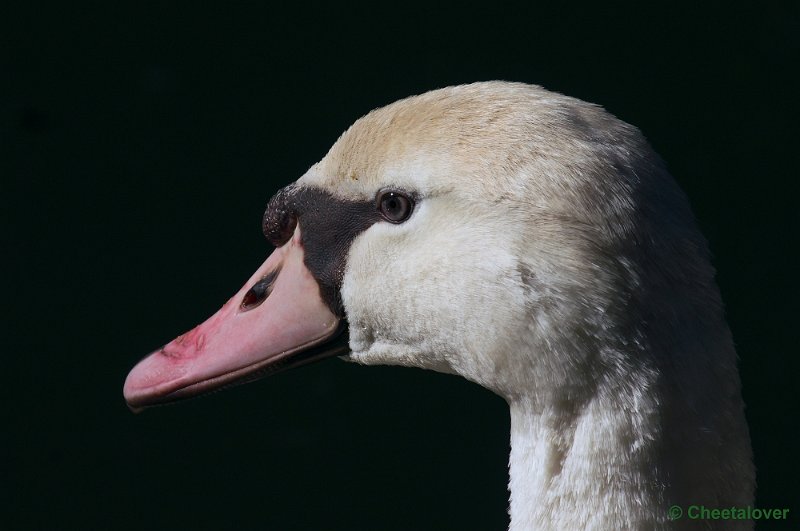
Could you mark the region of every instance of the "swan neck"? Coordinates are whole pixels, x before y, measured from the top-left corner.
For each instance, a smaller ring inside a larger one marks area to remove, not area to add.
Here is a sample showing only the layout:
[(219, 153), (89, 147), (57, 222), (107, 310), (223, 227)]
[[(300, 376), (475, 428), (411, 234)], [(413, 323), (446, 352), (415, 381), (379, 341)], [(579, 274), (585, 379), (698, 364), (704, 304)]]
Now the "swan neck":
[[(570, 399), (568, 394), (539, 402), (529, 397), (509, 400), (511, 420), (510, 503), (511, 531), (538, 529), (677, 529), (697, 523), (684, 519), (678, 523), (669, 519), (669, 508), (673, 505), (688, 507), (694, 504), (713, 508), (746, 507), (753, 503), (754, 473), (748, 435), (737, 385), (734, 393), (721, 393), (722, 386), (709, 382), (710, 396), (692, 397), (690, 392), (679, 393), (659, 380), (656, 372), (641, 372), (613, 379), (613, 384), (599, 384), (594, 394), (581, 400)], [(714, 529), (751, 529), (753, 521), (704, 522)]]
[(618, 529), (659, 528), (667, 525), (663, 471), (658, 469), (659, 436), (657, 423), (647, 416), (653, 411), (646, 402), (639, 404), (635, 412), (615, 404), (604, 404), (598, 396), (578, 408), (550, 408), (543, 410), (536, 408), (532, 401), (520, 400), (511, 404), (510, 503), (511, 531), (538, 529), (580, 529), (587, 528)]

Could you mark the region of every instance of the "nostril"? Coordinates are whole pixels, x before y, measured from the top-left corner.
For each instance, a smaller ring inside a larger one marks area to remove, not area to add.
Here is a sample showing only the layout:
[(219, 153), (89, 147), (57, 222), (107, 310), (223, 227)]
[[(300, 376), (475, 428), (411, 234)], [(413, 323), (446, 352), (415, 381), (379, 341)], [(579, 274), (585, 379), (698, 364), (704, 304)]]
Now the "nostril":
[(240, 305), (240, 309), (243, 311), (248, 311), (260, 305), (272, 292), (274, 282), (279, 271), (277, 270), (268, 274), (251, 287), (244, 296)]

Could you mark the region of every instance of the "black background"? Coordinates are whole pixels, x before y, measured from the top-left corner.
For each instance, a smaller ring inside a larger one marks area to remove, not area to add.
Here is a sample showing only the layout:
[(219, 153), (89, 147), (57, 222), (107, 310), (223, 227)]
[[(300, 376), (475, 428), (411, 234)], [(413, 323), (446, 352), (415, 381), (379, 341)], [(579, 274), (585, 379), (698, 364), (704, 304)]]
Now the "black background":
[(797, 301), (795, 252), (797, 243), (797, 71), (800, 25), (797, 2), (611, 5), (533, 2), (520, 6), (410, 5), (296, 6), (141, 3), (127, 9), (118, 3), (65, 3), (1, 7), (0, 184), (3, 280), (0, 500), (3, 529), (503, 529), (507, 524), (508, 412), (501, 398), (457, 378), (413, 369), (356, 366), (333, 360), (179, 405), (131, 415), (121, 398), (121, 383), (140, 356), (204, 319), (221, 305), (262, 261), (269, 249), (260, 232), (260, 217), (270, 196), (322, 157), (341, 131), (365, 112), (399, 98), (446, 85), (489, 79), (521, 80), (597, 103), (643, 130), (686, 191), (710, 244), (738, 353), (759, 479), (757, 506), (793, 508), (790, 517), (797, 524)]

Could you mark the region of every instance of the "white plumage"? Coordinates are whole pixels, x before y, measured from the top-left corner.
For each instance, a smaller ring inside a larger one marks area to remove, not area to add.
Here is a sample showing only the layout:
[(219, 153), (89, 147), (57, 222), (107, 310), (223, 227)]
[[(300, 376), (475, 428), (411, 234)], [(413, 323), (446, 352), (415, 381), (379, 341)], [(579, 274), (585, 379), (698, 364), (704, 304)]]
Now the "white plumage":
[[(505, 397), (511, 412), (510, 509), (512, 530), (618, 529), (751, 528), (752, 521), (668, 519), (670, 506), (745, 507), (752, 504), (755, 477), (734, 351), (705, 241), (697, 229), (686, 199), (640, 132), (596, 106), (525, 84), (490, 82), (447, 88), (403, 100), (366, 115), (345, 132), (321, 161), (269, 202), (264, 233), (278, 247), (236, 296), (206, 322), (145, 358), (129, 375), (124, 391), (130, 407), (139, 408), (179, 399), (303, 363), (323, 354), (315, 350), (349, 322), (351, 360), (361, 363), (405, 365), (458, 374)], [(386, 189), (414, 207), (395, 219), (379, 212)]]
[[(638, 130), (614, 118), (597, 106), (524, 84), (489, 82), (442, 89), (397, 102), (359, 119), (298, 183), (322, 187), (340, 197), (366, 199), (386, 185), (415, 191), (422, 197), (413, 216), (402, 225), (376, 224), (359, 236), (350, 249), (341, 293), (350, 325), (352, 360), (366, 364), (410, 365), (458, 374), (504, 396), (511, 410), (510, 503), (511, 529), (658, 529), (697, 525), (687, 520), (669, 521), (668, 508), (674, 504), (725, 508), (753, 504), (754, 472), (733, 347), (705, 241), (697, 229), (685, 197)], [(706, 521), (710, 528), (751, 528), (749, 521)]]

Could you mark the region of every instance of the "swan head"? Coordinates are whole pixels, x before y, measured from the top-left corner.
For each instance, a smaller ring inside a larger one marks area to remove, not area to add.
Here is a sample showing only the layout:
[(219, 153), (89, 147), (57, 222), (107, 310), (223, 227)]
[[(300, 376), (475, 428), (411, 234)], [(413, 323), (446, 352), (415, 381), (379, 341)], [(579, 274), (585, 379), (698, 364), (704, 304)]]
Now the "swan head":
[(754, 473), (733, 347), (704, 240), (696, 227), (686, 199), (639, 131), (593, 105), (523, 84), (490, 82), (446, 88), (403, 100), (374, 111), (352, 124), (319, 163), (269, 201), (263, 223), (264, 234), (276, 249), (234, 297), (205, 322), (146, 357), (128, 374), (123, 393), (132, 410), (178, 400), (334, 355), (360, 363), (412, 366), (460, 375), (506, 398), (511, 411), (510, 510), (513, 529), (586, 527), (615, 528), (666, 528), (669, 504), (702, 503), (712, 508), (751, 505)]
[[(638, 364), (654, 334), (668, 334), (678, 326), (698, 327), (693, 301), (706, 294), (693, 290), (714, 276), (684, 198), (639, 132), (596, 106), (535, 87), (516, 83), (488, 82), (447, 88), (402, 100), (372, 112), (355, 122), (305, 175), (273, 197), (264, 216), (264, 234), (278, 248), (235, 297), (207, 322), (147, 357), (129, 375), (124, 394), (134, 409), (181, 398), (337, 353), (359, 363), (413, 366), (461, 375), (509, 399), (525, 394), (540, 402), (580, 397), (609, 371)], [(349, 331), (349, 347), (335, 342), (342, 330)]]

